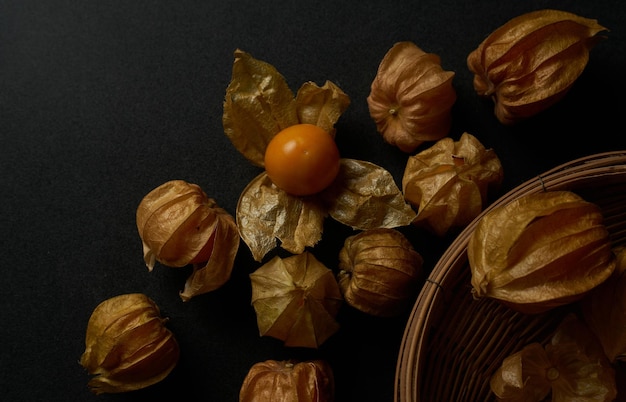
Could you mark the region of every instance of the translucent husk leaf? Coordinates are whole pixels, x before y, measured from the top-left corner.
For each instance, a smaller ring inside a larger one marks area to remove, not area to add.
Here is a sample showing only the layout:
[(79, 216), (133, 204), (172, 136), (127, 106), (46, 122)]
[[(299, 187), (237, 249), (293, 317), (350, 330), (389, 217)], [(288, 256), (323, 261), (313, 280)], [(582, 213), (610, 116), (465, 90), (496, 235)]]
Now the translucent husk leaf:
[(322, 128), (332, 136), (335, 137), (335, 124), (350, 104), (350, 99), (339, 87), (330, 81), (326, 81), (324, 86), (320, 87), (311, 82), (304, 83), (298, 91), (296, 98), (297, 113), (299, 123), (306, 123), (315, 125)]
[(171, 267), (181, 267), (187, 265), (202, 249), (212, 235), (215, 226), (214, 209), (216, 205), (215, 201), (207, 197), (199, 186), (180, 180), (172, 180), (161, 185), (149, 192), (142, 200), (137, 208), (136, 217), (137, 226), (142, 242), (144, 254), (144, 259), (149, 270), (153, 269), (156, 261)]
[(335, 319), (343, 299), (333, 273), (308, 252), (284, 258), (276, 256), (250, 275), (252, 286), (252, 296), (251, 301), (256, 313), (260, 336), (270, 336), (284, 341), (285, 346), (316, 348), (320, 345), (339, 329), (339, 325)]
[(186, 280), (183, 291), (180, 292), (180, 296), (183, 301), (189, 301), (192, 297), (218, 289), (230, 279), (234, 265), (240, 242), (240, 235), (234, 218), (227, 212), (220, 208), (216, 212), (216, 225), (214, 233), (214, 245), (213, 250), (209, 259), (206, 263), (200, 264), (193, 264), (193, 272)]
[(298, 123), (296, 104), (293, 93), (287, 84), (285, 79), (272, 65), (254, 58), (246, 52), (237, 49), (234, 53), (234, 60), (231, 80), (227, 88), (224, 102), (223, 123), (225, 133), (239, 152), (251, 162), (258, 166), (263, 166), (265, 149), (267, 145), (276, 133), (287, 127)]
[(239, 396), (239, 402), (262, 402), (285, 401), (310, 402), (332, 402), (334, 398), (334, 376), (331, 367), (326, 361), (317, 359), (308, 361), (297, 361), (293, 360), (283, 361), (269, 360), (254, 364), (250, 369), (243, 382)]
[(584, 298), (581, 302), (583, 314), (586, 322), (596, 335), (603, 347), (605, 353), (611, 362), (626, 361), (626, 247), (615, 251), (617, 255), (617, 265), (613, 275), (596, 289), (592, 291), (588, 297)]
[(490, 386), (493, 393), (501, 400), (509, 402), (537, 402), (542, 401), (550, 394), (551, 388), (550, 381), (547, 377), (547, 372), (551, 369), (552, 365), (542, 345), (538, 343), (531, 343), (518, 352), (511, 355), (504, 359), (501, 365), (492, 376), (490, 380)]
[(495, 103), (495, 115), (504, 124), (511, 124), (534, 115), (559, 101), (568, 91), (583, 71), (587, 64), (591, 48), (604, 38), (597, 33), (608, 30), (592, 19), (584, 18), (568, 12), (547, 9), (535, 11), (515, 17), (491, 33), (467, 58), (468, 67), (474, 74), (474, 87), (479, 96), (492, 97)]
[(371, 85), (371, 90), (367, 100), (370, 114), (385, 141), (408, 153), (413, 151), (424, 142), (437, 140), (447, 135), (451, 125), (451, 109), (456, 99), (456, 93), (452, 85), (454, 73), (442, 69), (440, 59), (437, 55), (427, 53), (411, 42), (397, 42), (386, 54), (380, 64), (376, 76)]
[(613, 255), (608, 231), (604, 225), (600, 208), (569, 191), (550, 191), (526, 195), (492, 210), (479, 221), (468, 242), (468, 256), (472, 277), (473, 294), (477, 297), (488, 297), (496, 299), (519, 311), (526, 313), (537, 313), (578, 300), (609, 277), (615, 268), (615, 259)]
[[(187, 280), (180, 297), (185, 301), (196, 295), (214, 290), (222, 285), (230, 278), (240, 241), (238, 230), (233, 217), (225, 210), (217, 205), (215, 201), (207, 196), (198, 185), (188, 183), (182, 180), (171, 180), (154, 189), (143, 198), (138, 207), (136, 217), (137, 227), (141, 238), (146, 266), (152, 271), (157, 261), (169, 267), (181, 267), (193, 264), (193, 272)], [(203, 255), (209, 249), (206, 261)]]
[(161, 318), (157, 305), (145, 295), (137, 293), (116, 296), (106, 300), (95, 308), (88, 322), (85, 341), (86, 348), (79, 362), (93, 376), (88, 385), (95, 394), (127, 392), (147, 387), (164, 379), (177, 364), (179, 356), (179, 346), (171, 331), (165, 327), (166, 319)]
[(503, 169), (500, 160), (492, 149), (487, 149), (471, 134), (463, 133), (458, 142), (448, 138), (443, 138), (427, 149), (408, 158), (402, 181), (402, 185), (404, 196), (418, 212), (413, 224), (427, 228), (439, 236), (443, 236), (453, 228), (462, 228), (471, 222), (483, 209), (487, 202), (488, 192), (498, 189), (503, 179)]
[(321, 238), (323, 230), (323, 223), (327, 213), (319, 201), (313, 197), (298, 197), (289, 194), (276, 187), (265, 173), (261, 173), (244, 189), (240, 196), (237, 207), (236, 215), (241, 237), (251, 250), (253, 257), (256, 261), (261, 261), (268, 252), (275, 248), (279, 239), (282, 248), (294, 254), (300, 254), (308, 247), (313, 247)]
[(231, 80), (226, 91), (222, 121), (225, 133), (239, 152), (251, 162), (260, 167), (264, 166), (264, 156), (267, 145), (275, 135), (283, 129), (299, 123), (308, 123), (317, 125), (334, 136), (334, 125), (350, 103), (349, 97), (336, 85), (327, 80), (322, 88), (311, 82), (304, 83), (295, 97), (282, 75), (270, 64), (256, 59), (247, 53), (237, 49), (234, 53), (234, 60)]
[(545, 348), (549, 358), (557, 372), (558, 376), (552, 375), (552, 400), (556, 402), (583, 401), (614, 401), (617, 393), (615, 379), (615, 372), (604, 353), (599, 341), (586, 325), (571, 313), (563, 321), (557, 329), (550, 342)]
[(328, 208), (328, 212), (331, 217), (341, 223), (357, 230), (365, 230), (377, 228), (390, 228), (409, 225), (416, 215), (410, 205), (405, 201), (402, 193), (396, 184), (392, 175), (385, 169), (370, 162), (344, 158), (341, 162), (340, 171), (334, 183), (320, 194)]
[(538, 343), (531, 343), (518, 352), (504, 359), (490, 380), (490, 387), (499, 400), (525, 402), (542, 401), (551, 394), (551, 400), (555, 402), (613, 401), (617, 395), (615, 372), (605, 355), (597, 339), (585, 324), (570, 313), (563, 320), (545, 347)]
[(394, 229), (386, 228), (368, 230), (347, 238), (339, 254), (339, 272), (336, 276), (345, 301), (351, 306), (369, 314), (382, 317), (399, 315), (407, 310), (419, 290), (419, 282), (422, 272), (423, 257), (413, 247), (407, 238), (400, 232)]
[(342, 159), (339, 173), (333, 184), (321, 193), (308, 197), (299, 197), (288, 194), (276, 187), (265, 173), (260, 174), (245, 188), (240, 197), (236, 213), (238, 225), (242, 239), (249, 247), (255, 260), (261, 261), (268, 252), (275, 248), (279, 239), (282, 248), (294, 254), (302, 253), (306, 247), (313, 247), (322, 237), (324, 219), (329, 215), (339, 222), (355, 229), (364, 230), (382, 227), (408, 226), (415, 217), (415, 213), (405, 201), (391, 174), (381, 167), (368, 162), (350, 159)]

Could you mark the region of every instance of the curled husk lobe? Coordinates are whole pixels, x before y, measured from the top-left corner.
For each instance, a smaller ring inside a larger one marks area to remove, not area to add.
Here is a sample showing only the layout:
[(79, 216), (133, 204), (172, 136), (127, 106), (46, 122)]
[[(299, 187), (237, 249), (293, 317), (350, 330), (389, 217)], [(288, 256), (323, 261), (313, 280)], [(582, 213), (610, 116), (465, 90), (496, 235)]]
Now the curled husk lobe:
[(145, 264), (151, 272), (157, 261), (169, 267), (181, 267), (192, 264), (194, 269), (180, 295), (184, 302), (196, 295), (212, 291), (224, 284), (230, 277), (240, 240), (238, 231), (234, 218), (225, 210), (217, 205), (216, 201), (206, 195), (198, 185), (181, 180), (172, 180), (161, 185), (149, 192), (139, 204), (136, 215), (137, 228), (142, 241)]
[(581, 17), (568, 12), (547, 9), (535, 11), (515, 17), (491, 33), (467, 58), (468, 67), (474, 75), (474, 87), (478, 95), (492, 98), (495, 103), (495, 115), (502, 124), (512, 124), (532, 116), (546, 109), (563, 98), (586, 67), (589, 57), (589, 51), (604, 37), (597, 34), (607, 30), (595, 20)]
[(339, 272), (337, 276), (339, 285), (345, 301), (350, 305), (366, 313), (377, 316), (394, 316), (406, 311), (410, 305), (419, 288), (418, 282), (422, 273), (423, 259), (403, 234), (395, 229), (380, 228), (368, 230), (347, 238), (339, 254)]
[(404, 197), (418, 210), (417, 217), (413, 220), (413, 225), (425, 227), (440, 237), (452, 230), (462, 228), (472, 221), (483, 209), (487, 202), (489, 192), (497, 190), (503, 179), (503, 169), (500, 160), (492, 149), (486, 149), (472, 134), (464, 133), (457, 142), (448, 137), (441, 139), (429, 148), (408, 158), (402, 181)]
[(127, 392), (147, 387), (164, 379), (177, 364), (180, 352), (178, 344), (172, 332), (164, 326), (167, 319), (161, 318), (158, 306), (144, 294), (134, 293), (115, 296), (100, 303), (94, 310), (88, 322), (85, 341), (86, 348), (79, 362), (93, 376), (88, 385), (95, 394)]
[(371, 90), (367, 100), (370, 114), (385, 141), (408, 153), (413, 151), (424, 142), (437, 140), (447, 135), (451, 125), (451, 109), (456, 99), (456, 93), (452, 85), (454, 73), (442, 69), (440, 59), (437, 55), (425, 52), (413, 43), (405, 41), (396, 43), (386, 54), (380, 64), (376, 76), (371, 85)]
[(489, 297), (500, 301), (512, 308), (523, 313), (538, 313), (579, 300), (591, 290), (605, 281), (613, 272), (616, 264), (607, 228), (603, 223), (602, 210), (595, 204), (587, 201), (571, 191), (547, 191), (526, 194), (506, 204), (496, 207), (482, 217), (469, 238), (467, 251), (471, 274), (472, 291), (475, 297)]
[(334, 376), (330, 365), (324, 360), (315, 360), (303, 361), (289, 360), (283, 361), (269, 360), (252, 365), (244, 380), (239, 395), (239, 402), (281, 402), (285, 401), (302, 402), (332, 402), (334, 398)]

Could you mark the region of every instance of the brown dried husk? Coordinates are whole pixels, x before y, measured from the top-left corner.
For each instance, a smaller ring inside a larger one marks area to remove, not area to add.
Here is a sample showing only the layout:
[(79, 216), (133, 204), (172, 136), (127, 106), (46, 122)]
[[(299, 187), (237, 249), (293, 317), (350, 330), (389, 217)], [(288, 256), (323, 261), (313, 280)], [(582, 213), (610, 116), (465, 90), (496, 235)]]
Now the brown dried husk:
[(511, 308), (527, 314), (539, 313), (581, 299), (588, 292), (606, 280), (613, 272), (616, 264), (607, 228), (603, 224), (602, 212), (598, 206), (569, 191), (548, 191), (543, 193), (529, 194), (492, 210), (481, 218), (469, 239), (467, 252), (471, 273), (472, 292), (476, 298), (487, 297), (499, 300)]
[(611, 277), (581, 301), (583, 316), (602, 344), (605, 353), (611, 362), (626, 361), (626, 248), (616, 249), (617, 261), (616, 269)]
[(297, 361), (293, 360), (283, 361), (269, 360), (252, 365), (244, 380), (239, 395), (239, 402), (270, 402), (281, 401), (314, 402), (334, 402), (335, 385), (333, 372), (330, 365), (324, 360), (317, 359), (306, 361)]
[(253, 164), (263, 167), (265, 150), (272, 138), (283, 129), (299, 123), (307, 123), (317, 125), (335, 137), (335, 123), (350, 104), (350, 98), (337, 86), (328, 80), (321, 88), (312, 82), (303, 83), (295, 97), (284, 78), (275, 67), (268, 63), (256, 59), (238, 48), (234, 53), (234, 59), (231, 80), (226, 90), (222, 120), (225, 133), (239, 152)]
[(172, 332), (165, 327), (166, 319), (161, 318), (158, 306), (144, 294), (135, 293), (116, 296), (102, 302), (95, 308), (88, 322), (85, 342), (86, 348), (79, 362), (93, 377), (87, 384), (95, 394), (127, 392), (147, 387), (164, 379), (175, 367), (179, 358), (179, 346)]
[(414, 224), (428, 229), (439, 236), (443, 236), (452, 229), (460, 229), (473, 220), (483, 209), (487, 202), (489, 193), (498, 189), (503, 179), (503, 169), (500, 160), (492, 149), (487, 149), (471, 134), (463, 133), (458, 141), (448, 138), (441, 139), (428, 149), (408, 158), (402, 181), (402, 187), (405, 199), (409, 201), (418, 212)]
[[(390, 227), (409, 225), (415, 215), (410, 206), (405, 202), (390, 173), (379, 166), (366, 162), (342, 158), (340, 171), (334, 183), (321, 193), (306, 197), (294, 196), (286, 193), (275, 186), (264, 172), (258, 175), (241, 193), (236, 212), (237, 222), (241, 237), (248, 246), (255, 260), (259, 261), (280, 242), (282, 248), (294, 254), (302, 253), (306, 247), (312, 247), (321, 239), (324, 219), (329, 215), (338, 221), (354, 228), (363, 230), (379, 226)], [(291, 125), (302, 123), (315, 124), (335, 137), (335, 124), (350, 102), (349, 97), (338, 87), (328, 80), (322, 88), (310, 82), (303, 84), (294, 98), (283, 76), (270, 64), (257, 60), (241, 50), (236, 50), (231, 81), (227, 89), (224, 105), (223, 123), (226, 134), (240, 153), (254, 164), (263, 167), (266, 146), (278, 132)]]
[(613, 401), (617, 395), (615, 372), (605, 355), (598, 340), (588, 327), (573, 314), (569, 314), (563, 320), (545, 347), (538, 343), (531, 343), (518, 352), (506, 358), (491, 378), (490, 387), (500, 400), (526, 402), (541, 401), (551, 394), (551, 400), (557, 402), (584, 401)]
[(343, 301), (339, 288), (332, 271), (326, 267), (310, 253), (306, 252), (285, 258), (276, 256), (251, 274), (252, 292), (251, 302), (255, 310), (260, 335), (273, 337), (283, 341), (285, 346), (298, 347), (317, 348), (339, 329), (339, 325), (335, 318)]
[(294, 254), (300, 254), (308, 247), (313, 247), (322, 237), (324, 219), (329, 215), (339, 222), (358, 230), (365, 230), (380, 227), (395, 227), (409, 225), (415, 216), (415, 212), (405, 201), (391, 174), (380, 166), (368, 162), (345, 158), (340, 160), (340, 171), (334, 182), (325, 190), (318, 194), (308, 197), (293, 196), (281, 190), (272, 183), (266, 173), (262, 173), (249, 183), (242, 193), (238, 202), (236, 215), (241, 237), (250, 249), (255, 260), (260, 262), (266, 254), (276, 247), (278, 239), (282, 248)]
[(419, 289), (419, 280), (422, 274), (423, 257), (413, 247), (409, 240), (400, 232), (394, 229), (380, 228), (365, 231), (347, 238), (339, 254), (339, 267), (340, 271), (337, 276), (339, 285), (345, 301), (354, 308), (369, 314), (383, 317), (396, 316), (406, 311), (414, 299)]
[[(565, 190), (574, 191), (587, 200), (598, 204), (603, 211), (604, 223), (609, 230), (614, 248), (626, 244), (626, 149), (583, 156), (554, 167), (520, 184), (496, 200), (459, 234), (434, 266), (422, 288), (407, 322), (400, 348), (395, 381), (395, 398), (398, 402), (441, 401), (470, 402), (495, 400), (488, 384), (491, 376), (504, 359), (531, 342), (546, 344), (566, 312), (576, 308), (576, 304), (554, 309), (539, 315), (522, 314), (511, 309), (494, 299), (485, 298), (474, 300), (470, 291), (471, 272), (467, 258), (467, 242), (483, 215), (524, 195), (546, 191)], [(619, 364), (615, 365), (620, 399), (626, 394), (626, 366)]]
[(474, 75), (474, 87), (479, 96), (492, 98), (495, 103), (495, 115), (502, 124), (512, 124), (532, 116), (546, 109), (563, 98), (584, 70), (588, 62), (590, 50), (604, 37), (597, 34), (608, 29), (598, 24), (596, 20), (585, 18), (563, 11), (546, 9), (532, 12), (515, 17), (491, 33), (467, 58), (468, 67)]
[[(233, 217), (225, 210), (217, 205), (215, 201), (207, 196), (198, 185), (179, 180), (171, 180), (154, 189), (143, 198), (138, 207), (136, 217), (137, 226), (143, 245), (144, 261), (151, 272), (157, 261), (169, 267), (182, 267), (193, 263), (193, 271), (180, 295), (184, 302), (194, 296), (214, 290), (223, 285), (230, 277), (239, 245), (240, 239), (237, 227)], [(213, 248), (207, 261), (195, 262), (196, 257), (202, 252), (205, 246)]]
[(413, 43), (405, 41), (396, 43), (386, 54), (380, 64), (376, 76), (371, 85), (371, 91), (367, 99), (370, 114), (385, 141), (408, 153), (413, 151), (421, 144), (428, 141), (435, 141), (447, 135), (451, 125), (451, 109), (456, 99), (456, 93), (452, 85), (454, 72), (442, 70), (439, 56), (425, 52)]

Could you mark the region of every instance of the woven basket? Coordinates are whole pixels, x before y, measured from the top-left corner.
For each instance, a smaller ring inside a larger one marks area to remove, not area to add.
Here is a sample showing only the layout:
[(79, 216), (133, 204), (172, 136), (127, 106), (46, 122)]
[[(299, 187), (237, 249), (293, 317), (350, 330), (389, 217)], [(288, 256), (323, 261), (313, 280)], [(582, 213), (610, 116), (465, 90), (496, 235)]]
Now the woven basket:
[(419, 295), (411, 313), (403, 336), (396, 369), (395, 402), (431, 402), (492, 401), (496, 398), (490, 391), (489, 380), (504, 358), (533, 341), (545, 342), (568, 307), (533, 316), (516, 313), (494, 300), (488, 299), (474, 300), (471, 295), (470, 272), (466, 251), (469, 238), (480, 218), (495, 207), (509, 202), (527, 194), (553, 190), (572, 190), (587, 200), (597, 203), (601, 208), (614, 246), (626, 244), (626, 151), (597, 154), (576, 160), (557, 167), (513, 189), (495, 202), (462, 231), (436, 264)]

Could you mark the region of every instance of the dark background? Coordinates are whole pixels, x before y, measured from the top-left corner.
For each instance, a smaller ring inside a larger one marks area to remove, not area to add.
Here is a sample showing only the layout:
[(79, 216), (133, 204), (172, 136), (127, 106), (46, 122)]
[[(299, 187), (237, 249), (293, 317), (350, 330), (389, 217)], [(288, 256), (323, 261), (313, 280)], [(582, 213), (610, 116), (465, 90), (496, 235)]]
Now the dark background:
[[(317, 350), (288, 349), (279, 340), (259, 337), (250, 297), (249, 273), (258, 267), (242, 242), (231, 280), (220, 289), (183, 303), (177, 295), (190, 271), (186, 268), (175, 270), (159, 265), (150, 274), (145, 267), (135, 221), (135, 210), (145, 193), (168, 180), (181, 179), (196, 183), (233, 215), (241, 189), (260, 172), (239, 154), (223, 133), (221, 122), (223, 97), (230, 78), (234, 49), (239, 48), (277, 67), (295, 92), (304, 81), (333, 81), (350, 96), (352, 103), (337, 124), (337, 141), (343, 156), (371, 161), (388, 169), (400, 183), (407, 155), (384, 143), (368, 113), (366, 99), (380, 60), (395, 42), (408, 40), (441, 57), (443, 69), (455, 71), (454, 85), (458, 96), (450, 136), (456, 139), (466, 130), (495, 151), (504, 165), (505, 179), (501, 193), (563, 162), (602, 151), (626, 149), (624, 118), (626, 111), (626, 3), (620, 0), (578, 1), (332, 1), (144, 1), (0, 0), (0, 178), (2, 270), (0, 280), (0, 399), (10, 401), (143, 401), (157, 397), (236, 402), (242, 381), (252, 364), (269, 359), (325, 357), (335, 370), (337, 401), (393, 401), (397, 356), (408, 314), (387, 320), (367, 316), (344, 304), (338, 318), (342, 329)], [(565, 99), (547, 111), (522, 124), (506, 128), (495, 119), (491, 103), (476, 96), (465, 58), (489, 33), (516, 15), (540, 8), (557, 8), (595, 19), (611, 31), (592, 51), (588, 66)], [(93, 308), (106, 298), (129, 292), (143, 292), (157, 302), (181, 345), (181, 362), (165, 381), (144, 390), (121, 395), (93, 396), (86, 386), (89, 376), (77, 362), (83, 352), (86, 325)], [(351, 231), (328, 219), (324, 239), (313, 251), (330, 269), (336, 269), (337, 252)], [(435, 239), (409, 227), (404, 229), (425, 260), (425, 269), (430, 270), (453, 238)]]

